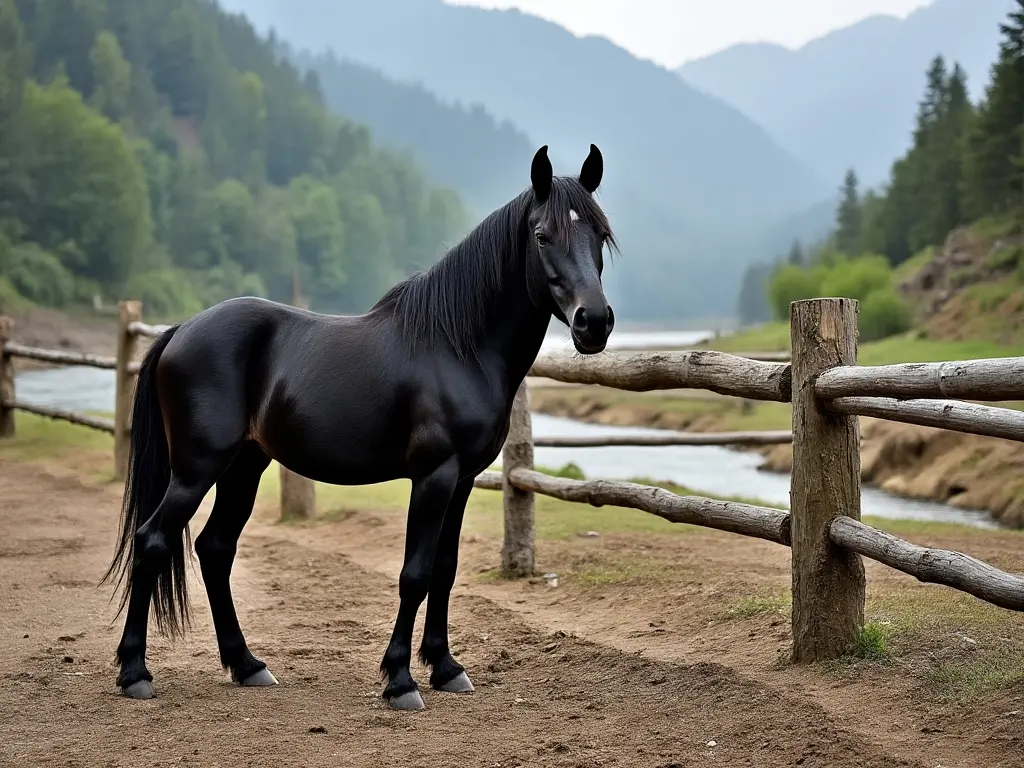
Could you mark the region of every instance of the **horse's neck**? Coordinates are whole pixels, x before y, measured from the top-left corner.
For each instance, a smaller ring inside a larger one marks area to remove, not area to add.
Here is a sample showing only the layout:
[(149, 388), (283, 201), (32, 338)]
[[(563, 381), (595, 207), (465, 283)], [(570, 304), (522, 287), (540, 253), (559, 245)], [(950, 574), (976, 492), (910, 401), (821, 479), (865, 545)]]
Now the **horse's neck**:
[(535, 305), (529, 296), (524, 280), (509, 280), (495, 303), (501, 309), (494, 313), (487, 335), (487, 345), (488, 357), (495, 362), (500, 361), (503, 377), (512, 394), (527, 374), (539, 352), (551, 318), (550, 312)]

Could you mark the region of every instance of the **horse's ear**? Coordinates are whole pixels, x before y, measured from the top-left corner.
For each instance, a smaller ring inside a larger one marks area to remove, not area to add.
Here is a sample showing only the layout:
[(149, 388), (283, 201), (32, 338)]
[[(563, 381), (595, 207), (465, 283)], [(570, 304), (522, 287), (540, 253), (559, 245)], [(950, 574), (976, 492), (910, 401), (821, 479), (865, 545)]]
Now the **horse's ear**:
[(595, 144), (590, 144), (590, 152), (581, 169), (579, 180), (583, 187), (591, 194), (599, 187), (603, 176), (603, 158), (601, 152)]
[(548, 146), (544, 145), (537, 152), (532, 162), (531, 171), (531, 177), (532, 185), (536, 198), (539, 203), (545, 202), (550, 194), (553, 177), (553, 169), (547, 154)]

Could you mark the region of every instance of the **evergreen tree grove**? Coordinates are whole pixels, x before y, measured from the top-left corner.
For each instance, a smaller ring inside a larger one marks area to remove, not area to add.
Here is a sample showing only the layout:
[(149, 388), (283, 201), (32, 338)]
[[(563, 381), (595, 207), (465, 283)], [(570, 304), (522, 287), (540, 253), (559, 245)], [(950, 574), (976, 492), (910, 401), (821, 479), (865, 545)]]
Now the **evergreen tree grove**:
[(207, 0), (0, 0), (0, 280), (29, 300), (50, 305), (89, 300), (94, 295), (141, 298), (152, 313), (185, 314), (234, 295), (253, 294), (289, 301), (295, 274), (308, 289), (314, 308), (330, 311), (364, 311), (395, 280), (436, 257), (442, 243), (456, 239), (466, 228), (466, 214), (458, 195), (434, 185), (407, 158), (375, 147), (366, 128), (331, 114), (323, 104), (317, 79), (283, 60), (273, 40), (261, 38), (243, 17), (227, 14)]

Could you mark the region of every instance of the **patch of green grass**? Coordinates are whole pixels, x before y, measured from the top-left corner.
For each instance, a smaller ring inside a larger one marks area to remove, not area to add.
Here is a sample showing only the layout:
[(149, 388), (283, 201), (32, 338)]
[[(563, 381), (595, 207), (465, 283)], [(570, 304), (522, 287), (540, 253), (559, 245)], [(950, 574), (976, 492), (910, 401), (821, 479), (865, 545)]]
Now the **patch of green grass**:
[(923, 675), (926, 682), (933, 686), (940, 697), (964, 704), (990, 693), (1024, 683), (1024, 664), (1021, 660), (1020, 649), (1006, 644), (986, 652), (970, 651), (958, 654), (953, 658), (936, 662)]
[(912, 335), (894, 337), (862, 346), (858, 358), (859, 363), (863, 365), (879, 365), (903, 362), (913, 363), (920, 362), (937, 362), (951, 360), (965, 360), (996, 357), (1012, 357), (1024, 355), (1024, 345), (1002, 345), (980, 340), (956, 341), (943, 341), (924, 338), (916, 338)]
[(1005, 279), (975, 285), (968, 289), (966, 296), (975, 302), (980, 310), (984, 312), (991, 312), (1016, 293), (1022, 290), (1020, 285), (1013, 279)]
[(582, 469), (574, 463), (570, 462), (558, 468), (548, 468), (540, 466), (534, 467), (539, 471), (555, 477), (578, 480), (585, 480), (586, 476)]
[(717, 351), (736, 353), (737, 352), (749, 352), (784, 351), (790, 349), (790, 330), (788, 322), (774, 321), (768, 323), (744, 329), (732, 334), (722, 336), (716, 339), (709, 340), (704, 346)]
[(565, 581), (574, 582), (587, 587), (597, 587), (627, 584), (650, 584), (667, 581), (673, 578), (670, 569), (666, 569), (663, 564), (652, 559), (636, 558), (627, 559), (603, 557), (599, 562), (590, 563), (581, 567), (572, 568), (564, 575)]
[(846, 653), (846, 658), (853, 660), (864, 660), (876, 662), (885, 662), (890, 660), (891, 654), (890, 639), (892, 635), (892, 628), (883, 622), (869, 621), (859, 628)]
[(972, 226), (973, 231), (985, 240), (994, 241), (1001, 238), (1020, 233), (1020, 224), (1012, 217), (992, 216), (981, 219)]
[(788, 591), (783, 593), (754, 595), (744, 596), (726, 606), (723, 612), (723, 617), (729, 619), (745, 619), (774, 614), (785, 618), (791, 609), (791, 595)]
[(991, 251), (986, 259), (989, 267), (996, 270), (1013, 269), (1024, 259), (1024, 247), (1017, 245), (1004, 245)]
[(928, 246), (903, 263), (899, 265), (893, 270), (892, 277), (893, 285), (898, 285), (912, 278), (927, 264), (935, 257), (935, 250), (933, 246)]
[[(34, 461), (59, 458), (75, 452), (97, 451), (113, 452), (113, 437), (106, 433), (86, 427), (18, 411), (15, 415), (16, 434), (13, 438), (0, 440), (0, 460), (11, 460)], [(105, 416), (109, 414), (89, 414)]]

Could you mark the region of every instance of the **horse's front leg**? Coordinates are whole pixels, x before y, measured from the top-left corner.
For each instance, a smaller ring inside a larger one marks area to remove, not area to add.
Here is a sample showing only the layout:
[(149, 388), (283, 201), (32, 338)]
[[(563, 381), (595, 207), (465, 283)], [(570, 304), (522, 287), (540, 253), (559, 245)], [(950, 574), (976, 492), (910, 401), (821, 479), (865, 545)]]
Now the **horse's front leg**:
[(430, 585), (423, 639), (419, 654), (422, 661), (432, 667), (430, 683), (434, 689), (456, 693), (468, 693), (475, 690), (463, 667), (455, 661), (450, 652), (448, 629), (450, 595), (456, 576), (460, 535), (466, 505), (473, 487), (473, 478), (459, 482), (453, 494), (445, 515), (438, 543)]
[(400, 605), (392, 636), (381, 663), (381, 671), (388, 680), (383, 695), (395, 709), (413, 710), (422, 709), (424, 704), (410, 670), (414, 624), (417, 611), (428, 594), (438, 541), (446, 511), (458, 482), (459, 471), (457, 459), (453, 456), (428, 474), (413, 480), (407, 525), (404, 563), (399, 582)]

